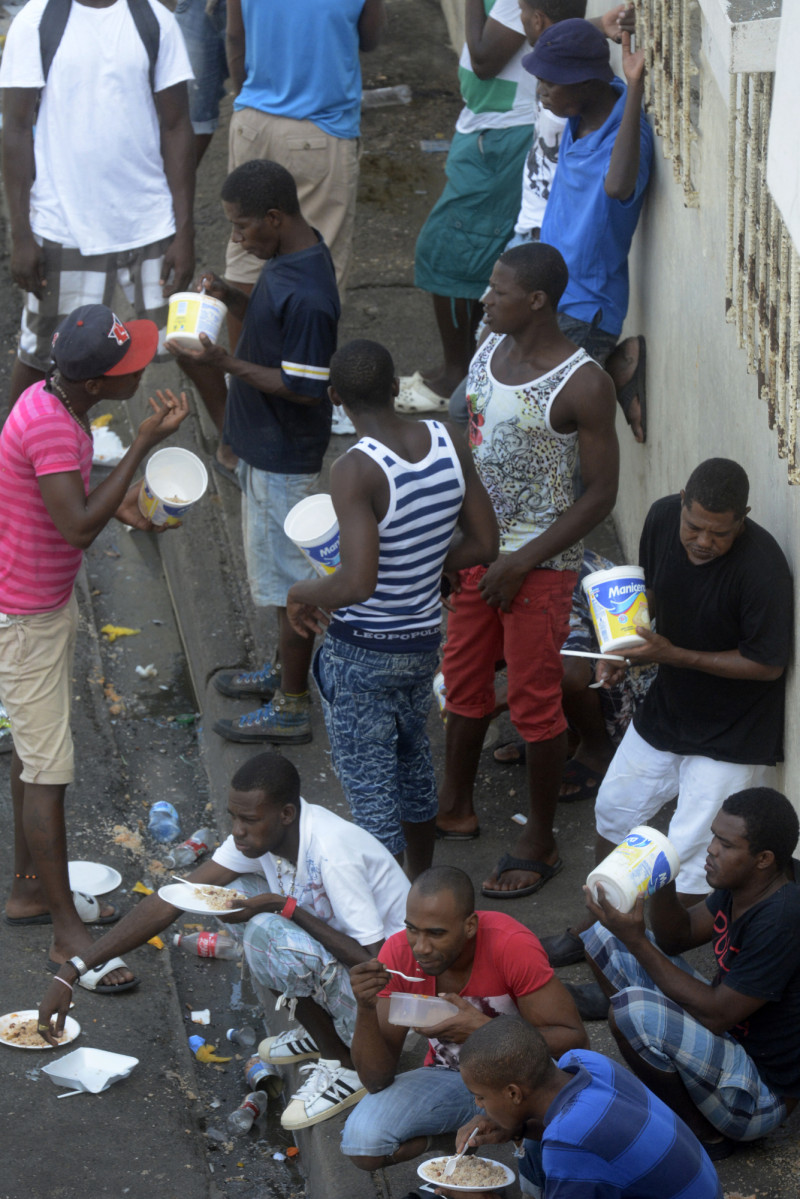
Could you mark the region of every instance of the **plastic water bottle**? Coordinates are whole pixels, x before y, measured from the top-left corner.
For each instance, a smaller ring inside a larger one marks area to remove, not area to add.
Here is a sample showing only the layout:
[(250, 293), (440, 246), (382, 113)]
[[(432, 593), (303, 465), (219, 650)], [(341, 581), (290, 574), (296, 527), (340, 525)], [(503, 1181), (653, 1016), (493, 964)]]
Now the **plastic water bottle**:
[(191, 837), (166, 855), (166, 863), (173, 867), (181, 867), (189, 865), (196, 861), (201, 855), (208, 852), (210, 847), (211, 834), (209, 828), (202, 828), (192, 833)]
[(241, 944), (228, 934), (224, 932), (216, 932), (200, 931), (188, 936), (176, 933), (173, 937), (173, 945), (188, 953), (194, 953), (200, 957), (235, 960), (240, 958), (243, 952)]
[(244, 1071), (246, 1084), (253, 1091), (263, 1091), (271, 1098), (276, 1099), (280, 1094), (283, 1088), (283, 1081), (277, 1067), (271, 1063), (266, 1063), (257, 1054), (249, 1059), (245, 1065)]
[(180, 824), (178, 815), (174, 806), (167, 801), (159, 801), (151, 806), (148, 826), (150, 834), (158, 841), (164, 843), (176, 840), (180, 834)]
[(250, 1026), (246, 1025), (240, 1028), (231, 1028), (227, 1030), (226, 1037), (228, 1041), (247, 1049), (251, 1049), (255, 1046), (257, 1039), (256, 1031)]
[(268, 1098), (264, 1091), (255, 1091), (248, 1094), (240, 1107), (230, 1114), (227, 1119), (227, 1128), (230, 1135), (235, 1136), (241, 1135), (249, 1131), (257, 1118), (267, 1110)]
[(394, 86), (362, 90), (362, 107), (366, 108), (395, 105), (406, 105), (411, 103), (412, 97), (412, 90), (408, 85), (403, 84)]

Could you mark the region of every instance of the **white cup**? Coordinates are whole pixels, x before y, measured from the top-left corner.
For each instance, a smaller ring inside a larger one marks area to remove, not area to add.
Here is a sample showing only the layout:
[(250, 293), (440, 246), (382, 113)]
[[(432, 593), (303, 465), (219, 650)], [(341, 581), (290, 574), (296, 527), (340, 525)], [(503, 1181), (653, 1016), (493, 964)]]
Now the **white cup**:
[(324, 577), (334, 572), (339, 564), (339, 527), (330, 495), (323, 493), (307, 497), (293, 506), (284, 521), (284, 532), (302, 552), (320, 576)]
[(140, 513), (157, 525), (176, 524), (188, 508), (200, 499), (207, 489), (208, 475), (205, 466), (195, 454), (179, 447), (167, 447), (154, 453), (147, 463), (138, 499)]

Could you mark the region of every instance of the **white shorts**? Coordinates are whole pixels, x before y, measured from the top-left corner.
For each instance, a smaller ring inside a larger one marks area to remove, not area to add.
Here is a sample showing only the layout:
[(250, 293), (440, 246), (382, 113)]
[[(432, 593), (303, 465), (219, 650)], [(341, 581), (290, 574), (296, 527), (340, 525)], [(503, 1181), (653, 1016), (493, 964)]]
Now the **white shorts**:
[(596, 803), (596, 827), (599, 835), (615, 844), (620, 843), (632, 828), (651, 819), (665, 803), (678, 796), (678, 803), (667, 833), (681, 860), (677, 889), (684, 894), (703, 894), (709, 891), (704, 868), (707, 847), (711, 839), (710, 826), (723, 801), (730, 795), (748, 787), (764, 785), (772, 767), (731, 763), (693, 755), (685, 756), (655, 749), (639, 735), (631, 723), (624, 735), (599, 790)]

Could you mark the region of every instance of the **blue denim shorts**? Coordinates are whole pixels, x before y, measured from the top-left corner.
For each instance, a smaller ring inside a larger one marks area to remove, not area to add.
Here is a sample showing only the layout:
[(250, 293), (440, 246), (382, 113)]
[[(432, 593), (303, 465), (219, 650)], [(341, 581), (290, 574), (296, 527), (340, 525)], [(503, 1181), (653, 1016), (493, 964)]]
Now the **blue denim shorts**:
[(478, 1106), (456, 1070), (427, 1066), (399, 1074), (390, 1086), (376, 1093), (366, 1095), (350, 1114), (343, 1130), (341, 1152), (348, 1156), (366, 1156), (391, 1155), (403, 1143), (416, 1136), (435, 1135), (456, 1131), (476, 1114)]
[(405, 849), (404, 822), (419, 823), (433, 819), (438, 809), (436, 784), (426, 724), (432, 700), (432, 684), (438, 661), (438, 650), (392, 653), (355, 645), (328, 635), (314, 658), (313, 673), (319, 690), (332, 753), (332, 761), (356, 823), (371, 833), (395, 856)]
[(285, 607), (289, 590), (294, 583), (304, 579), (317, 577), (311, 563), (284, 533), (284, 520), (293, 506), (318, 490), (319, 474), (287, 475), (262, 471), (248, 465), (240, 459), (237, 470), (242, 489), (242, 527), (245, 558), (250, 591), (255, 605)]
[(604, 367), (607, 360), (618, 341), (618, 335), (609, 333), (599, 328), (596, 324), (587, 322), (571, 316), (564, 312), (557, 312), (557, 322), (562, 333), (589, 354), (599, 365)]
[(220, 101), (225, 93), (225, 81), (228, 75), (225, 47), (226, 17), (226, 0), (219, 0), (211, 15), (206, 10), (206, 0), (178, 0), (175, 16), (184, 39), (194, 78), (188, 82), (190, 117), (195, 134), (212, 134), (218, 126)]

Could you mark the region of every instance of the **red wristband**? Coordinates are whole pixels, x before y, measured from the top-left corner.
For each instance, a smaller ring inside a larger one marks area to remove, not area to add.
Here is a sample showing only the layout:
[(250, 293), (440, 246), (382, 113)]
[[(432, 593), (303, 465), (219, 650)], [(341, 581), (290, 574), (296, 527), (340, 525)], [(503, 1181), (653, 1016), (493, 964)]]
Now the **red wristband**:
[(287, 899), (280, 913), (280, 915), (288, 920), (292, 919), (297, 906), (297, 902), (296, 898), (290, 896)]

